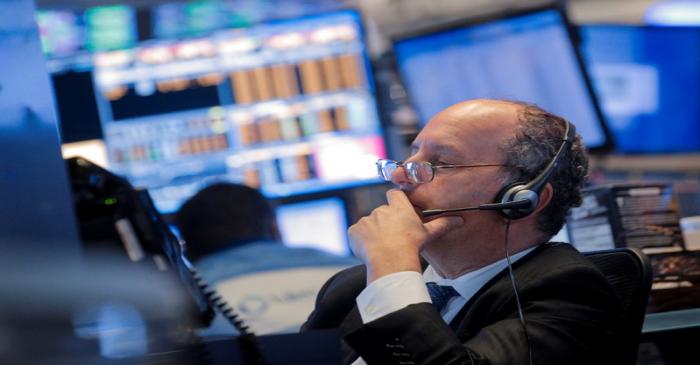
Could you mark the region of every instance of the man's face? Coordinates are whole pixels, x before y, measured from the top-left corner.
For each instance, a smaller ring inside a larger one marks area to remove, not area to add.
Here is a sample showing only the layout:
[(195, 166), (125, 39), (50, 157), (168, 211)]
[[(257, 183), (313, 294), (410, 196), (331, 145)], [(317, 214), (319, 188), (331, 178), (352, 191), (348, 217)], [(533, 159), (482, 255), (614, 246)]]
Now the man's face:
[[(412, 155), (405, 161), (427, 161), (434, 165), (455, 164), (463, 165), (480, 164), (504, 164), (505, 156), (499, 147), (514, 133), (517, 122), (517, 106), (506, 102), (477, 100), (455, 105), (436, 115), (419, 134), (412, 145)], [(507, 173), (497, 166), (447, 169), (437, 169), (434, 179), (430, 182), (422, 184), (412, 184), (405, 176), (404, 169), (397, 169), (393, 180), (407, 195), (417, 210), (459, 208), (488, 203), (492, 203), (507, 177)], [(491, 220), (498, 216), (493, 213), (473, 212), (466, 212), (462, 214), (465, 220), (465, 228), (481, 225), (488, 216)]]

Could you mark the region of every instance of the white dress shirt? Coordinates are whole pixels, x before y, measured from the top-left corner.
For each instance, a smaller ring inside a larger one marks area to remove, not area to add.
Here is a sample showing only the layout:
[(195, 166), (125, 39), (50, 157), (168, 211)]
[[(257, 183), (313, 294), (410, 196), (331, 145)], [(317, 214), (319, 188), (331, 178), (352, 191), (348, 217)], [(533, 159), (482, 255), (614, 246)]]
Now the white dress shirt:
[[(443, 278), (430, 265), (422, 274), (411, 271), (399, 272), (384, 276), (374, 281), (365, 288), (356, 299), (360, 315), (364, 324), (401, 309), (412, 304), (431, 302), (425, 283), (432, 282), (445, 286), (451, 286), (460, 294), (450, 299), (441, 312), (441, 316), (446, 323), (450, 323), (466, 303), (490, 280), (507, 267), (507, 261), (505, 258), (498, 261), (453, 279)], [(512, 255), (510, 261), (515, 262), (533, 250), (535, 246)], [(367, 365), (361, 357), (355, 361), (352, 365)]]

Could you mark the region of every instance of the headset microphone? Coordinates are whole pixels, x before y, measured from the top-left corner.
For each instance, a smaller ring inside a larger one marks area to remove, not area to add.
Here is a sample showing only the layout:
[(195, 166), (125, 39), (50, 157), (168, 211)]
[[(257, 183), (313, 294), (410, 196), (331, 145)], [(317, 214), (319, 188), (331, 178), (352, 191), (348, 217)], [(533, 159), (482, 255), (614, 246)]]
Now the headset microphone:
[(426, 217), (425, 218), (444, 214), (460, 212), (464, 211), (483, 210), (494, 210), (517, 209), (527, 209), (532, 205), (532, 201), (528, 199), (523, 199), (515, 201), (506, 203), (502, 203), (482, 204), (478, 206), (473, 207), (469, 207), (448, 209), (439, 209), (425, 210), (421, 212), (422, 217)]

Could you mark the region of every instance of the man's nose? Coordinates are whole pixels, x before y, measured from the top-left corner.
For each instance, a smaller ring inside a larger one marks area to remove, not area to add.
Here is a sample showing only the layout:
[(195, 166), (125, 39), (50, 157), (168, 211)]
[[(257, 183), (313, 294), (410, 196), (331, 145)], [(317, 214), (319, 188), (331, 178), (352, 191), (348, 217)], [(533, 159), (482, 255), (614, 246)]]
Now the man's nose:
[(402, 166), (398, 166), (391, 174), (391, 181), (402, 189), (408, 188), (415, 184), (411, 181), (408, 176), (406, 169)]

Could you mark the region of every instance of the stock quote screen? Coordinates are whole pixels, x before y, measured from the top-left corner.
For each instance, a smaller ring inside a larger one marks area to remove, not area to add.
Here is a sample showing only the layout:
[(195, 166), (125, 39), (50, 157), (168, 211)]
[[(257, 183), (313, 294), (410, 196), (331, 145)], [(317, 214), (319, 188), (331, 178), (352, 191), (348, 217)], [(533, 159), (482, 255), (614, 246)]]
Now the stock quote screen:
[(234, 181), (261, 188), (268, 197), (280, 197), (348, 187), (377, 181), (374, 162), (386, 155), (383, 135), (376, 110), (372, 80), (359, 16), (349, 10), (225, 31), (191, 39), (146, 41), (132, 48), (92, 53), (94, 91), (111, 170), (128, 177), (134, 185), (147, 187), (160, 211), (169, 212), (176, 210), (186, 198), (213, 181)]

